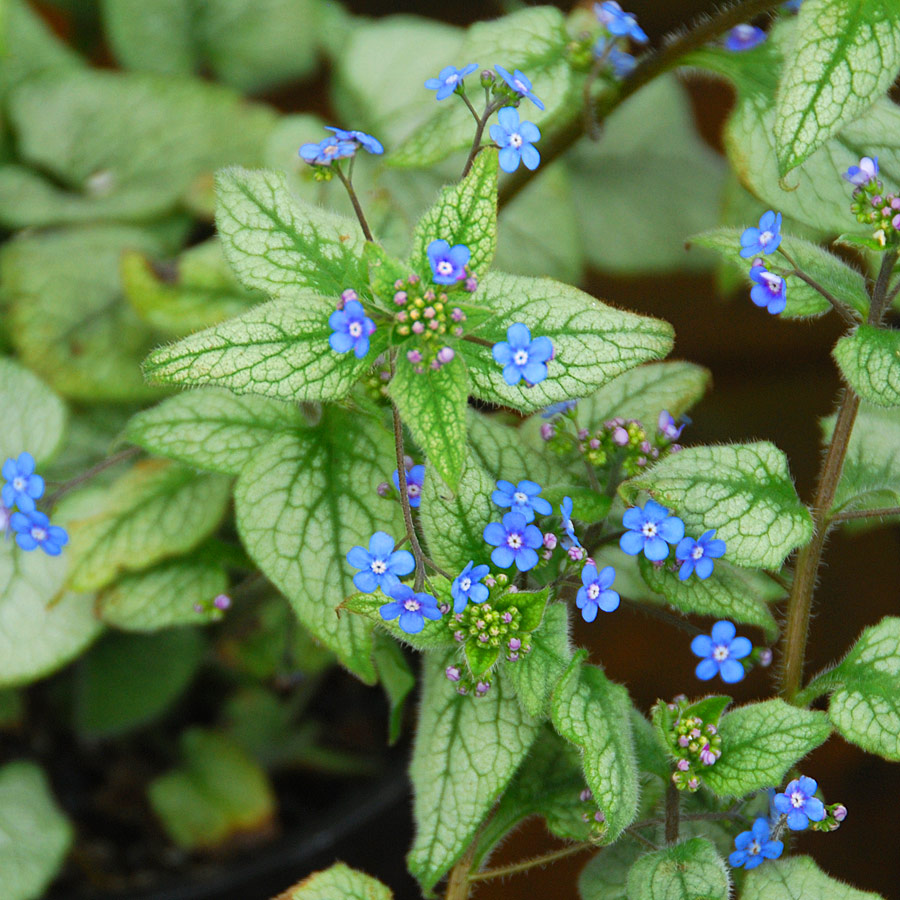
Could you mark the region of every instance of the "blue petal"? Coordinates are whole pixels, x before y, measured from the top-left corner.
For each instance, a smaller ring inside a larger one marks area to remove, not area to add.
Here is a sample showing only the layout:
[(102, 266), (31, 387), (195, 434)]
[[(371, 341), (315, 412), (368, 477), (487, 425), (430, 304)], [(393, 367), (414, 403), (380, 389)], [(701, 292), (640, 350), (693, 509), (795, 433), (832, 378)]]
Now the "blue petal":
[(734, 868), (741, 867), (746, 862), (748, 855), (745, 851), (737, 850), (731, 853), (728, 858), (729, 865)]
[(518, 112), (515, 107), (508, 106), (500, 109), (498, 113), (498, 120), (500, 124), (508, 133), (518, 131), (520, 121)]
[(790, 788), (789, 792), (798, 788), (803, 793), (809, 797), (815, 794), (818, 788), (817, 782), (813, 779), (807, 776), (800, 776), (800, 778), (793, 782), (794, 787)]
[(669, 547), (665, 540), (658, 537), (654, 537), (645, 540), (644, 545), (644, 553), (647, 559), (656, 562), (664, 560), (668, 555), (669, 551)]
[(16, 464), (14, 459), (8, 458), (4, 463), (0, 472), (6, 480), (10, 481), (18, 475)]
[(385, 620), (390, 620), (395, 618), (400, 615), (402, 608), (401, 604), (395, 601), (381, 605), (379, 609), (381, 617)]
[[(35, 506), (34, 501), (31, 497), (24, 493), (20, 492), (16, 497), (16, 502), (19, 509), (24, 513), (31, 513), (35, 511)], [(13, 504), (4, 501), (5, 505), (10, 506)]]
[(723, 556), (726, 551), (726, 542), (715, 538), (714, 540), (709, 540), (704, 546), (704, 555), (713, 558), (719, 558)]
[(501, 149), (498, 158), (500, 167), (504, 172), (509, 173), (515, 172), (518, 168), (521, 157), (521, 151), (508, 146)]
[(552, 506), (545, 498), (536, 497), (531, 500), (533, 509), (538, 513), (542, 515), (551, 515), (553, 511)]
[(371, 537), (368, 545), (370, 554), (375, 557), (385, 559), (393, 552), (395, 544), (394, 540), (388, 533), (381, 531), (376, 531)]
[(490, 137), (501, 147), (506, 147), (509, 141), (509, 135), (499, 124), (492, 124), (489, 129)]
[(42, 549), (49, 555), (54, 556), (61, 554), (61, 548), (59, 545), (48, 538), (41, 545)]
[(536, 566), (539, 560), (538, 555), (534, 549), (527, 548), (521, 550), (516, 554), (515, 561), (517, 569), (522, 572), (528, 571)]
[(349, 564), (359, 569), (366, 569), (370, 566), (371, 557), (366, 548), (356, 545), (347, 553), (346, 558)]
[(540, 383), (547, 378), (548, 373), (547, 364), (534, 360), (530, 360), (522, 370), (522, 373), (525, 379), (532, 385)]
[(454, 246), (449, 250), (448, 257), (449, 261), (453, 264), (455, 268), (464, 268), (468, 263), (471, 257), (471, 251), (465, 244), (459, 244)]
[(727, 620), (716, 621), (711, 630), (711, 635), (713, 643), (728, 645), (733, 641), (736, 633), (736, 629), (734, 624)]
[(691, 559), (686, 559), (683, 563), (678, 572), (678, 576), (681, 581), (684, 581), (688, 579), (694, 570), (694, 561)]
[(537, 526), (529, 524), (525, 529), (524, 534), (524, 546), (531, 549), (536, 549), (543, 545), (543, 534)]
[[(538, 109), (543, 111), (545, 108), (545, 104), (530, 90), (525, 93), (525, 95)], [(534, 124), (532, 123), (522, 123), (525, 124)]]
[(705, 580), (712, 574), (714, 564), (712, 559), (705, 556), (696, 562), (696, 571), (698, 579)]
[(780, 841), (773, 841), (765, 842), (761, 849), (761, 855), (768, 859), (779, 859), (783, 852), (784, 844)]
[(589, 563), (584, 566), (581, 574), (583, 585), (587, 586), (599, 580), (599, 574), (595, 565)]
[(473, 584), (469, 592), (469, 598), (470, 602), (477, 604), (483, 603), (489, 597), (489, 590), (485, 584)]
[(17, 463), (20, 476), (29, 476), (33, 474), (35, 469), (35, 461), (31, 454), (27, 452), (21, 452), (18, 458)]
[(492, 356), (495, 362), (504, 366), (510, 364), (512, 357), (512, 349), (508, 342), (497, 342), (492, 349)]
[(747, 656), (752, 652), (752, 643), (747, 637), (736, 637), (731, 643), (729, 650), (730, 656), (735, 659), (742, 659)]
[(786, 814), (792, 810), (792, 806), (789, 798), (786, 793), (777, 793), (773, 799), (773, 804), (775, 808), (779, 813)]
[(825, 809), (822, 801), (815, 797), (810, 797), (805, 804), (805, 813), (811, 821), (820, 821), (825, 818)]
[(644, 536), (635, 531), (628, 531), (620, 537), (620, 548), (627, 554), (632, 556), (637, 555), (643, 550), (644, 544)]
[(397, 576), (403, 576), (412, 572), (415, 567), (415, 560), (412, 554), (406, 550), (398, 550), (391, 553), (387, 558), (387, 571)]
[(36, 499), (41, 497), (44, 491), (44, 481), (41, 476), (32, 474), (29, 478), (26, 487), (26, 491), (29, 497)]
[(639, 507), (632, 507), (624, 512), (622, 522), (624, 527), (630, 530), (639, 531), (644, 523), (644, 511)]
[(616, 591), (608, 590), (603, 590), (598, 597), (598, 606), (605, 612), (611, 612), (617, 609), (620, 604), (620, 596)]
[(698, 679), (703, 681), (712, 679), (718, 672), (718, 665), (713, 659), (704, 659), (695, 667), (695, 675)]
[(598, 607), (596, 603), (591, 602), (581, 607), (583, 620), (589, 623), (595, 621), (598, 611)]
[(793, 808), (787, 815), (787, 824), (789, 829), (795, 831), (800, 831), (804, 830), (808, 827), (809, 821), (808, 817), (803, 813)]
[(533, 171), (540, 165), (540, 152), (530, 143), (524, 143), (520, 149), (521, 160), (528, 169)]
[(646, 503), (644, 507), (644, 520), (653, 523), (660, 523), (671, 514), (668, 509), (650, 498)]
[(348, 333), (337, 331), (331, 334), (329, 338), (329, 344), (334, 351), (338, 353), (346, 353), (354, 347), (355, 343), (355, 339), (351, 337)]
[(676, 559), (684, 561), (689, 558), (694, 547), (697, 542), (693, 539), (689, 537), (684, 537), (677, 545), (675, 551)]
[(553, 345), (550, 339), (544, 335), (536, 338), (532, 341), (528, 351), (530, 359), (545, 362), (551, 359), (553, 355)]
[(521, 380), (522, 374), (521, 369), (513, 363), (509, 363), (503, 367), (502, 374), (504, 380), (508, 385), (513, 386), (517, 384)]
[(483, 538), (485, 542), (493, 546), (498, 546), (505, 543), (507, 532), (503, 525), (497, 522), (493, 522), (484, 527)]
[(690, 645), (692, 653), (699, 657), (707, 658), (711, 656), (713, 645), (712, 639), (707, 635), (702, 634), (694, 637)]
[(533, 123), (529, 121), (525, 121), (520, 124), (518, 132), (525, 142), (529, 143), (533, 143), (541, 139), (541, 133), (538, 127)]
[(400, 615), (399, 621), (399, 625), (402, 631), (409, 634), (415, 634), (421, 632), (424, 627), (424, 618), (421, 612), (408, 610), (404, 610)]
[(359, 592), (368, 593), (373, 593), (379, 586), (378, 580), (371, 570), (364, 570), (357, 573), (353, 576), (353, 582)]
[(607, 566), (599, 572), (598, 583), (602, 590), (606, 590), (614, 582), (616, 573), (614, 568), (611, 566)]
[(440, 101), (445, 99), (453, 94), (457, 88), (458, 82), (451, 84), (443, 83), (436, 93), (436, 100)]
[(729, 658), (721, 662), (720, 667), (720, 673), (723, 681), (730, 684), (736, 683), (744, 679), (745, 673), (744, 667), (741, 663), (734, 659)]
[(6, 483), (0, 491), (0, 499), (5, 507), (10, 508), (15, 505), (16, 493), (11, 484)]
[(357, 358), (360, 359), (364, 358), (368, 352), (370, 343), (367, 335), (362, 335), (355, 340), (354, 345), (354, 353)]
[(684, 522), (679, 518), (674, 516), (670, 516), (660, 521), (658, 533), (661, 538), (669, 543), (678, 543), (684, 536), (685, 527)]
[(490, 571), (490, 567), (484, 564), (480, 564), (472, 569), (469, 574), (473, 581), (479, 581), (485, 577)]
[(504, 545), (495, 548), (492, 552), (491, 559), (494, 564), (500, 568), (504, 569), (509, 568), (513, 563), (516, 557), (508, 546)]
[(465, 66), (459, 73), (461, 79), (465, 77), (475, 71), (478, 67), (478, 63), (470, 63)]

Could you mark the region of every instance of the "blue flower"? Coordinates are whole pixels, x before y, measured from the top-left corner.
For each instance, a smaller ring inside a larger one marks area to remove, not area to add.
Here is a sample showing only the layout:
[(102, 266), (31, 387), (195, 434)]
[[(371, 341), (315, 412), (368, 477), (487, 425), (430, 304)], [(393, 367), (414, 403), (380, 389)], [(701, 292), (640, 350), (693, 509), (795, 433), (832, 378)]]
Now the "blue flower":
[(873, 158), (865, 157), (861, 158), (858, 166), (854, 165), (849, 167), (847, 171), (843, 173), (843, 177), (854, 185), (861, 186), (876, 178), (879, 172), (878, 157)]
[(428, 246), (426, 252), (433, 274), (433, 280), (436, 284), (447, 285), (453, 284), (466, 278), (466, 268), (471, 256), (471, 250), (464, 244), (457, 244), (451, 248), (447, 240), (439, 239), (431, 242)]
[(542, 418), (548, 419), (558, 415), (564, 414), (572, 410), (577, 406), (578, 400), (564, 400), (548, 405), (541, 413)]
[(394, 550), (394, 539), (385, 532), (377, 531), (370, 538), (368, 551), (360, 546), (354, 546), (347, 554), (347, 560), (349, 564), (361, 570), (353, 576), (353, 582), (357, 589), (364, 593), (372, 593), (378, 588), (387, 593), (394, 587), (400, 584), (399, 577), (409, 574), (415, 567), (414, 557), (408, 550)]
[(710, 576), (713, 570), (713, 559), (722, 557), (726, 550), (726, 543), (719, 539), (714, 539), (715, 530), (707, 530), (698, 541), (687, 536), (677, 544), (675, 553), (676, 559), (683, 562), (679, 572), (679, 579), (685, 581), (695, 571), (699, 579), (704, 580)]
[(646, 558), (652, 561), (660, 561), (665, 559), (669, 552), (669, 544), (677, 544), (684, 536), (684, 522), (679, 518), (670, 514), (669, 510), (652, 500), (648, 500), (644, 507), (634, 507), (626, 511), (623, 516), (623, 525), (627, 530), (620, 539), (620, 547), (627, 555), (638, 555), (643, 551)]
[[(425, 475), (425, 466), (420, 464), (414, 466), (406, 472), (407, 490), (407, 494), (410, 508), (418, 508), (421, 503), (421, 493)], [(392, 477), (395, 488), (400, 491), (399, 470), (394, 470)]]
[(782, 217), (781, 213), (776, 214), (770, 210), (761, 215), (758, 227), (749, 227), (744, 230), (740, 238), (741, 248), (740, 255), (744, 258), (754, 257), (762, 253), (768, 254), (776, 250), (782, 239), (780, 232)]
[(521, 71), (516, 69), (512, 75), (503, 67), (499, 65), (494, 65), (495, 69), (509, 87), (517, 94), (530, 100), (535, 106), (541, 110), (545, 109), (544, 103), (531, 91), (532, 83)]
[(751, 279), (756, 283), (751, 289), (750, 297), (753, 303), (759, 307), (768, 309), (769, 313), (776, 315), (782, 312), (786, 306), (786, 283), (784, 278), (774, 273), (769, 272), (762, 263), (751, 266), (750, 273)]
[(469, 602), (477, 604), (484, 602), (489, 597), (489, 588), (480, 581), (490, 572), (489, 565), (480, 565), (473, 568), (474, 561), (470, 561), (454, 580), (451, 586), (451, 594), (454, 601), (453, 613), (461, 613)]
[(618, 37), (629, 37), (637, 43), (644, 44), (648, 42), (648, 38), (645, 32), (638, 26), (636, 18), (633, 14), (624, 12), (618, 2), (614, 0), (605, 0), (605, 2), (594, 4), (594, 11), (601, 24), (612, 34)]
[(16, 533), (16, 541), (19, 547), (27, 552), (40, 547), (47, 555), (55, 556), (61, 554), (61, 549), (68, 541), (68, 535), (63, 528), (50, 525), (48, 515), (36, 510), (29, 512), (14, 512), (10, 517), (9, 524)]
[(767, 36), (765, 31), (755, 26), (748, 24), (739, 24), (730, 30), (726, 36), (724, 44), (725, 49), (734, 52), (740, 52), (752, 49), (765, 41)]
[(450, 96), (462, 83), (464, 78), (478, 68), (478, 63), (470, 63), (459, 71), (453, 66), (448, 66), (441, 70), (437, 78), (430, 78), (423, 84), (428, 90), (436, 90), (436, 99), (440, 101)]
[(768, 820), (764, 817), (760, 817), (755, 820), (751, 830), (743, 832), (736, 836), (735, 841), (736, 850), (729, 855), (729, 864), (733, 867), (743, 867), (748, 870), (752, 869), (760, 865), (764, 859), (776, 859), (781, 856), (784, 846), (782, 842), (770, 839), (770, 826)]
[(660, 411), (658, 418), (658, 432), (670, 441), (678, 440), (684, 428), (691, 421), (686, 417), (682, 417), (682, 423), (679, 427), (668, 410), (664, 409)]
[(2, 477), (7, 480), (0, 493), (3, 505), (10, 509), (15, 506), (23, 513), (33, 512), (35, 508), (34, 500), (40, 498), (44, 491), (44, 482), (41, 476), (35, 474), (35, 461), (29, 452), (21, 452), (17, 459), (8, 458), (2, 467)]
[(394, 602), (384, 604), (380, 607), (379, 612), (384, 620), (390, 620), (399, 617), (399, 628), (407, 634), (415, 634), (423, 631), (425, 618), (432, 620), (439, 620), (442, 614), (437, 606), (437, 601), (435, 597), (426, 593), (416, 593), (408, 586), (398, 582), (386, 591)]
[(368, 134), (360, 131), (351, 130), (350, 131), (331, 126), (326, 126), (326, 130), (332, 131), (339, 141), (355, 142), (371, 154), (378, 155), (383, 154), (384, 148), (380, 141)]
[(736, 629), (733, 623), (726, 620), (715, 622), (710, 635), (698, 635), (691, 641), (691, 649), (694, 655), (702, 658), (695, 670), (696, 677), (701, 680), (709, 680), (717, 674), (721, 676), (723, 681), (730, 684), (739, 682), (744, 678), (745, 672), (743, 665), (738, 661), (751, 654), (752, 648), (750, 640), (744, 637), (735, 637)]
[(606, 612), (611, 612), (618, 608), (620, 601), (619, 593), (609, 589), (615, 578), (615, 570), (610, 565), (598, 572), (595, 564), (589, 563), (582, 569), (582, 578), (583, 586), (577, 591), (576, 602), (577, 607), (582, 610), (582, 617), (587, 622), (594, 622), (599, 608)]
[(523, 323), (517, 323), (507, 328), (507, 342), (497, 342), (492, 349), (493, 359), (503, 367), (503, 378), (508, 385), (516, 385), (522, 378), (532, 386), (544, 380), (548, 374), (546, 362), (553, 356), (553, 347), (549, 338), (541, 336), (532, 340), (530, 330)]
[(548, 515), (552, 513), (552, 506), (547, 500), (538, 496), (542, 489), (540, 485), (532, 481), (522, 480), (516, 485), (504, 480), (498, 480), (496, 489), (492, 495), (492, 502), (501, 507), (509, 507), (511, 511), (522, 514), (527, 522), (533, 522), (536, 514)]
[(572, 546), (581, 547), (580, 543), (574, 531), (574, 525), (572, 520), (573, 504), (571, 497), (565, 496), (560, 506), (560, 511), (562, 522), (562, 526), (566, 536), (562, 540), (563, 549), (567, 549)]
[(634, 56), (620, 49), (613, 38), (601, 37), (594, 46), (594, 54), (597, 59), (604, 58), (609, 62), (616, 77), (621, 79), (629, 76), (638, 63)]
[(516, 107), (504, 107), (498, 111), (498, 124), (490, 125), (490, 136), (500, 148), (499, 159), (500, 168), (509, 174), (517, 169), (520, 161), (530, 170), (536, 169), (540, 162), (540, 152), (532, 145), (542, 137), (537, 125), (529, 121), (520, 121)]
[(527, 523), (523, 514), (510, 512), (503, 516), (502, 523), (490, 523), (484, 528), (483, 537), (486, 543), (495, 547), (491, 555), (492, 562), (501, 569), (509, 568), (514, 562), (519, 571), (528, 571), (538, 563), (538, 555), (536, 549), (542, 545), (543, 539), (541, 532), (535, 525)]
[(329, 343), (334, 352), (343, 353), (353, 350), (356, 357), (362, 359), (369, 351), (369, 337), (376, 329), (374, 321), (367, 317), (361, 303), (357, 300), (350, 300), (344, 304), (343, 309), (335, 310), (329, 317), (328, 324), (333, 330), (333, 334), (329, 338)]
[(778, 812), (787, 816), (787, 823), (789, 830), (800, 831), (807, 829), (810, 821), (818, 822), (825, 818), (826, 812), (822, 801), (814, 796), (818, 786), (815, 780), (805, 776), (801, 777), (790, 782), (783, 793), (777, 793), (774, 798), (773, 803)]
[(802, 4), (803, 0), (787, 0), (782, 4), (781, 8), (785, 10), (791, 12), (797, 12)]
[(299, 155), (308, 163), (314, 165), (330, 165), (334, 160), (351, 157), (355, 154), (358, 145), (355, 141), (341, 140), (336, 136), (324, 138), (320, 143), (304, 143), (299, 150)]

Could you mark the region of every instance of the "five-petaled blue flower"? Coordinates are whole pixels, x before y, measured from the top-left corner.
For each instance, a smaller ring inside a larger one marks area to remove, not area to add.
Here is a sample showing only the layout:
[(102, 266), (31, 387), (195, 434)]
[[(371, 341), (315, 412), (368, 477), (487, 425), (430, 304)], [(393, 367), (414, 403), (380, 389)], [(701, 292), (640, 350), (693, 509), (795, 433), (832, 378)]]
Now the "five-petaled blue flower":
[(822, 802), (814, 796), (818, 786), (816, 780), (802, 775), (799, 779), (792, 780), (786, 787), (785, 792), (776, 794), (773, 801), (774, 806), (778, 812), (786, 815), (788, 828), (794, 831), (801, 831), (806, 829), (811, 821), (817, 822), (825, 819), (826, 811)]
[(738, 661), (751, 654), (752, 646), (750, 640), (744, 637), (735, 637), (736, 631), (735, 625), (727, 620), (720, 620), (713, 625), (710, 635), (698, 635), (691, 641), (691, 650), (697, 656), (702, 658), (695, 670), (696, 677), (701, 680), (709, 680), (717, 674), (721, 675), (723, 681), (730, 684), (739, 682), (744, 678), (745, 672), (743, 665)]
[(64, 529), (50, 524), (48, 516), (40, 511), (35, 510), (30, 512), (14, 512), (10, 517), (9, 524), (16, 533), (16, 541), (19, 547), (27, 552), (40, 547), (47, 555), (55, 556), (60, 554), (62, 546), (68, 542), (68, 535)]
[[(410, 507), (415, 508), (419, 507), (421, 503), (421, 495), (425, 474), (425, 465), (418, 464), (406, 471), (407, 493)], [(399, 470), (394, 470), (392, 477), (395, 488), (400, 491)]]
[(530, 480), (522, 480), (516, 485), (504, 480), (498, 480), (497, 488), (492, 494), (492, 501), (500, 507), (509, 507), (511, 511), (522, 514), (528, 522), (534, 522), (535, 514), (548, 515), (552, 513), (552, 506), (547, 500), (538, 496), (542, 489), (540, 485)]
[(465, 244), (458, 244), (452, 247), (446, 240), (439, 239), (431, 242), (428, 246), (426, 252), (433, 274), (433, 280), (436, 284), (447, 285), (454, 284), (466, 278), (467, 274), (466, 268), (471, 256), (471, 251)]
[(658, 418), (658, 429), (659, 433), (669, 440), (674, 441), (679, 438), (685, 426), (691, 422), (687, 417), (682, 417), (682, 423), (677, 425), (674, 418), (666, 409), (660, 411)]
[(517, 94), (530, 100), (535, 106), (541, 110), (545, 110), (545, 104), (531, 91), (532, 83), (521, 71), (516, 68), (512, 74), (503, 67), (495, 64), (494, 68), (508, 86)]
[(390, 620), (399, 617), (399, 628), (407, 634), (415, 634), (423, 631), (425, 618), (432, 620), (439, 620), (442, 614), (438, 608), (436, 598), (426, 593), (414, 592), (409, 586), (399, 583), (389, 588), (387, 592), (393, 601), (382, 605), (379, 610), (383, 619)]
[(741, 248), (740, 255), (745, 258), (753, 257), (763, 253), (767, 254), (775, 251), (781, 243), (780, 229), (782, 221), (782, 214), (769, 210), (762, 215), (759, 221), (758, 227), (749, 227), (744, 230), (740, 238)]
[(571, 497), (565, 496), (560, 506), (560, 511), (562, 522), (562, 526), (565, 533), (562, 543), (564, 549), (574, 546), (581, 547), (580, 542), (575, 534), (573, 520), (572, 522), (573, 504)]
[(450, 96), (462, 83), (464, 78), (478, 68), (478, 63), (471, 63), (458, 70), (453, 66), (447, 66), (441, 70), (437, 78), (430, 78), (423, 84), (428, 90), (436, 90), (436, 99), (440, 101)]
[(594, 4), (594, 11), (601, 24), (612, 34), (618, 37), (628, 37), (640, 44), (648, 43), (648, 38), (645, 32), (638, 26), (636, 18), (632, 13), (624, 12), (618, 2), (614, 0), (605, 0), (605, 2)]
[(334, 160), (351, 157), (355, 154), (358, 145), (356, 141), (342, 140), (335, 135), (324, 139), (320, 142), (303, 144), (299, 150), (299, 155), (308, 163), (312, 165), (330, 165)]
[(739, 24), (730, 30), (726, 36), (724, 43), (725, 49), (734, 52), (740, 52), (752, 49), (765, 41), (767, 36), (765, 31), (755, 26), (748, 24)]
[(726, 550), (726, 543), (719, 539), (715, 539), (715, 530), (708, 530), (697, 541), (687, 536), (678, 543), (675, 553), (676, 558), (683, 563), (679, 571), (679, 579), (683, 581), (688, 579), (695, 570), (699, 579), (704, 580), (710, 576), (713, 570), (713, 559), (722, 557)]
[(540, 152), (532, 145), (542, 137), (537, 125), (529, 121), (520, 121), (516, 107), (504, 107), (498, 111), (498, 124), (490, 125), (490, 136), (500, 148), (499, 159), (500, 168), (505, 172), (512, 173), (518, 168), (520, 161), (530, 170), (536, 169), (540, 162)]
[(454, 601), (453, 613), (461, 613), (465, 608), (468, 602), (479, 604), (485, 601), (489, 595), (489, 588), (480, 582), (490, 571), (489, 566), (484, 564), (473, 567), (474, 561), (470, 560), (463, 570), (453, 581), (451, 587), (451, 594)]
[(539, 383), (547, 377), (548, 372), (546, 363), (553, 356), (553, 346), (549, 338), (542, 336), (532, 340), (530, 330), (522, 323), (517, 323), (507, 328), (507, 341), (496, 342), (492, 351), (494, 361), (503, 366), (503, 378), (508, 385), (515, 385), (522, 379), (532, 385)]
[(376, 329), (374, 321), (366, 316), (362, 304), (357, 300), (350, 300), (345, 303), (343, 309), (335, 310), (329, 317), (328, 324), (333, 330), (333, 334), (329, 338), (329, 343), (334, 352), (343, 353), (353, 350), (356, 357), (362, 359), (369, 351), (369, 337)]
[(843, 173), (843, 177), (854, 185), (861, 186), (876, 178), (879, 172), (878, 157), (873, 158), (865, 157), (860, 159), (859, 165), (853, 165), (849, 167), (847, 171)]
[(615, 571), (612, 566), (607, 566), (598, 572), (596, 565), (589, 563), (582, 569), (582, 579), (583, 585), (578, 591), (576, 597), (576, 606), (582, 610), (582, 617), (587, 622), (594, 622), (599, 608), (606, 612), (611, 612), (618, 608), (620, 601), (619, 593), (609, 589), (615, 578)]
[(354, 546), (347, 554), (347, 560), (349, 564), (361, 570), (353, 576), (353, 583), (360, 592), (371, 593), (380, 587), (384, 593), (389, 593), (392, 588), (400, 584), (399, 578), (412, 572), (415, 567), (414, 557), (408, 550), (394, 550), (394, 539), (386, 532), (376, 531), (370, 539), (368, 550), (360, 546)]
[(41, 476), (35, 474), (35, 460), (29, 452), (21, 452), (17, 459), (8, 458), (2, 467), (2, 475), (6, 482), (3, 486), (0, 495), (3, 505), (10, 509), (16, 505), (21, 512), (26, 513), (34, 511), (35, 505), (34, 501), (42, 496), (44, 491), (44, 482)]
[(665, 559), (669, 552), (669, 544), (677, 544), (684, 536), (684, 524), (681, 519), (670, 514), (669, 510), (652, 500), (648, 500), (644, 507), (632, 507), (623, 514), (623, 524), (627, 531), (620, 537), (620, 547), (627, 555), (638, 555), (643, 551), (646, 558), (652, 561), (660, 561)]
[(501, 569), (509, 568), (514, 562), (519, 571), (528, 571), (538, 563), (537, 548), (543, 545), (543, 537), (541, 531), (534, 524), (528, 524), (521, 513), (509, 512), (503, 516), (502, 523), (490, 523), (484, 528), (483, 537), (486, 543), (495, 547), (491, 555), (492, 562)]
[(758, 817), (750, 830), (741, 833), (735, 837), (735, 850), (728, 856), (729, 864), (733, 867), (743, 867), (748, 870), (752, 869), (760, 865), (764, 859), (776, 859), (781, 856), (784, 846), (782, 842), (770, 839), (770, 825), (766, 817)]
[(332, 131), (337, 139), (341, 141), (355, 142), (368, 152), (375, 155), (383, 154), (384, 148), (380, 141), (368, 134), (357, 130), (346, 130), (331, 126), (326, 126), (326, 130)]
[(776, 315), (781, 313), (786, 308), (786, 282), (782, 276), (769, 272), (762, 263), (751, 266), (750, 277), (755, 283), (750, 294), (752, 302), (759, 307), (766, 308), (770, 314)]

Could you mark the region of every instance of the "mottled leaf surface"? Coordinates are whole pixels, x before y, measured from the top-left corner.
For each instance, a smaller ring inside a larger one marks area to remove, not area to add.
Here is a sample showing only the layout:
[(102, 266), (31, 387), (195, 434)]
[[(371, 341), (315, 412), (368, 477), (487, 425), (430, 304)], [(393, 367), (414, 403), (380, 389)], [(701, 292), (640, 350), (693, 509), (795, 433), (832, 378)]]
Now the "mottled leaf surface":
[(393, 894), (390, 889), (374, 878), (362, 872), (352, 869), (342, 863), (338, 863), (326, 870), (314, 873), (278, 896), (275, 900), (334, 900), (339, 897), (343, 900), (392, 900)]
[(701, 838), (694, 838), (679, 844), (641, 856), (634, 864), (628, 873), (626, 887), (628, 900), (729, 900), (731, 883), (724, 861), (720, 858), (713, 844)]
[(0, 407), (3, 411), (4, 421), (0, 436), (0, 466), (7, 458), (16, 457), (23, 451), (30, 452), (39, 466), (50, 458), (58, 448), (62, 440), (67, 417), (66, 407), (57, 395), (29, 370), (10, 358), (0, 357)]
[(900, 407), (900, 331), (885, 330), (862, 324), (855, 332), (840, 339), (833, 350), (833, 354), (846, 380), (864, 400), (881, 407)]
[(822, 872), (811, 857), (804, 856), (791, 856), (768, 862), (747, 873), (740, 900), (807, 900), (811, 898), (821, 898), (829, 900), (882, 900), (881, 896), (873, 892), (861, 891)]

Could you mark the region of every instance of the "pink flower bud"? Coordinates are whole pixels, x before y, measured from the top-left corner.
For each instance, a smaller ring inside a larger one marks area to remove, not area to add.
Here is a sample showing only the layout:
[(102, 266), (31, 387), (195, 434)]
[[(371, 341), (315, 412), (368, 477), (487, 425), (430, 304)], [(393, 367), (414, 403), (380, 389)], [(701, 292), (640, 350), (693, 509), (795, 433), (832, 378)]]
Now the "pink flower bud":
[(450, 346), (445, 346), (440, 349), (437, 354), (437, 359), (442, 365), (451, 362), (455, 356), (455, 351)]
[(225, 594), (218, 594), (213, 601), (213, 605), (220, 610), (227, 610), (232, 604), (231, 598)]
[(451, 319), (455, 322), (460, 322), (465, 320), (465, 315), (460, 308), (457, 307), (452, 310), (451, 315)]
[(678, 760), (677, 765), (678, 770), (683, 771), (688, 771), (690, 767), (690, 762), (685, 758)]
[(590, 449), (595, 450), (599, 449), (600, 445), (600, 440), (593, 438), (589, 441), (588, 445)]
[(417, 364), (421, 362), (423, 358), (421, 353), (418, 349), (408, 350), (406, 356), (408, 360), (411, 364)]
[(460, 670), (454, 666), (450, 666), (445, 670), (445, 674), (448, 680), (452, 682), (458, 682), (460, 679)]
[(394, 301), (396, 305), (401, 305), (405, 304), (408, 298), (406, 291), (397, 291), (394, 296)]
[(434, 307), (428, 306), (423, 310), (423, 314), (425, 318), (429, 319), (433, 319), (436, 314)]
[(612, 439), (614, 443), (620, 446), (626, 446), (629, 442), (630, 439), (628, 433), (625, 428), (621, 426), (617, 426), (613, 432)]
[(412, 332), (415, 334), (422, 334), (425, 329), (425, 324), (421, 321), (415, 321), (412, 326)]
[(543, 423), (540, 428), (540, 434), (543, 440), (548, 441), (555, 435), (556, 428), (551, 423)]

